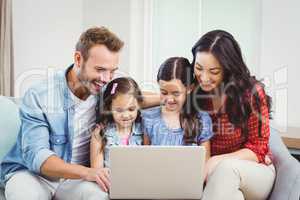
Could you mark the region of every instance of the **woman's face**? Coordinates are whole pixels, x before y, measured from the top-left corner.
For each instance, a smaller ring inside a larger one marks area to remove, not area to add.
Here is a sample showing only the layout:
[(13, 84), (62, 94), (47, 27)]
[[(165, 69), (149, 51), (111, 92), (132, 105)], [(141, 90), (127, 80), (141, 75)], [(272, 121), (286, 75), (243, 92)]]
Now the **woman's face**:
[(195, 61), (194, 70), (195, 75), (200, 86), (203, 91), (210, 92), (215, 89), (219, 87), (223, 80), (223, 68), (215, 57), (211, 53), (207, 52), (197, 52)]

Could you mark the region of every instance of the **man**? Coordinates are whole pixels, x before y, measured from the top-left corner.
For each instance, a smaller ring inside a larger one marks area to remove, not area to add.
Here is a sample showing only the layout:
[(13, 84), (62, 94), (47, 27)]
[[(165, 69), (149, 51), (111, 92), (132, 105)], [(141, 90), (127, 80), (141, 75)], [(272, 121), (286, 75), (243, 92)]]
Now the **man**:
[(97, 169), (89, 168), (89, 148), (90, 134), (95, 124), (95, 115), (96, 95), (106, 83), (112, 79), (114, 73), (118, 68), (120, 50), (123, 46), (123, 42), (114, 34), (104, 27), (96, 27), (87, 30), (80, 36), (74, 55), (74, 63), (63, 73), (58, 73), (44, 82), (29, 89), (24, 96), (20, 107), (21, 127), (16, 143), (1, 163), (1, 182), (5, 187), (5, 194), (7, 199), (65, 199), (108, 199), (109, 175), (107, 169)]

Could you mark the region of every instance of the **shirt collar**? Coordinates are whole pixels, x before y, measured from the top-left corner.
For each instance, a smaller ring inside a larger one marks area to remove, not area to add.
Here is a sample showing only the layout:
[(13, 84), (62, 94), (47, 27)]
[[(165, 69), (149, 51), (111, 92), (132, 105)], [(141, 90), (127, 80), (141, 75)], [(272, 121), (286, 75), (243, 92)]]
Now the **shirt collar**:
[(74, 100), (72, 97), (72, 93), (68, 85), (67, 80), (67, 73), (73, 68), (74, 64), (70, 65), (64, 72), (63, 77), (63, 81), (64, 95), (66, 101), (64, 101), (64, 110), (67, 110), (74, 106), (76, 102)]
[[(141, 124), (139, 123), (133, 123), (132, 132), (131, 131), (131, 136), (137, 135), (141, 135), (142, 134), (141, 129)], [(109, 135), (111, 136), (115, 133), (117, 133), (117, 128), (115, 123), (112, 123), (108, 125), (107, 130), (107, 135)]]
[[(66, 100), (65, 102), (64, 100), (64, 110), (67, 110), (82, 102), (83, 101), (76, 96), (75, 96), (69, 87), (67, 81), (67, 73), (73, 68), (74, 64), (71, 64), (64, 72), (63, 80), (64, 96)], [(92, 96), (87, 97), (89, 98)]]

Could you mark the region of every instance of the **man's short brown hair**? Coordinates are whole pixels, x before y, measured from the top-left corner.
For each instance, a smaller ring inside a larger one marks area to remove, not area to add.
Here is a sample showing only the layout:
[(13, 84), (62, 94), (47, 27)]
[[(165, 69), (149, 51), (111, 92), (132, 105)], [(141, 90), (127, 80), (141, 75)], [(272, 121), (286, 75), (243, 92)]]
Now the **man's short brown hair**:
[(87, 60), (89, 55), (89, 51), (93, 46), (98, 45), (105, 45), (109, 50), (113, 52), (117, 52), (123, 47), (124, 43), (123, 41), (118, 38), (115, 34), (105, 27), (101, 26), (103, 27), (94, 27), (89, 29), (82, 33), (76, 45), (76, 51), (80, 51), (82, 55), (84, 60)]

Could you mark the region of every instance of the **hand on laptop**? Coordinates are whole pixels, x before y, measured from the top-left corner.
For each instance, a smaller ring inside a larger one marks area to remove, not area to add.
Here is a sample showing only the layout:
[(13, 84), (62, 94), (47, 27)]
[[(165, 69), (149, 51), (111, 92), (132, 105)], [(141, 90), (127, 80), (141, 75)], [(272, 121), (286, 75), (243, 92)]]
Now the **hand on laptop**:
[(84, 178), (85, 180), (89, 181), (93, 181), (97, 183), (103, 191), (108, 192), (109, 188), (110, 188), (110, 184), (109, 169), (107, 168), (90, 168), (89, 167), (88, 172)]

